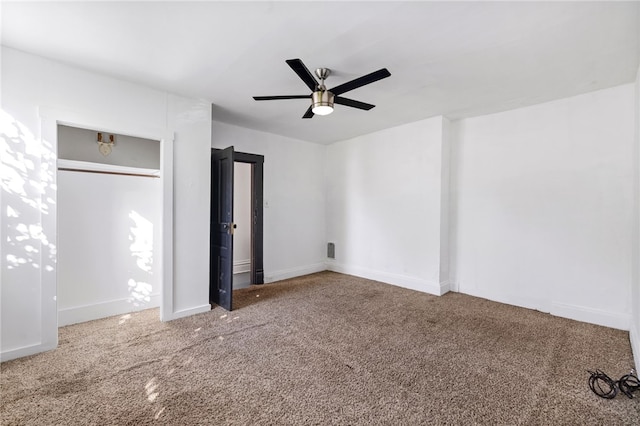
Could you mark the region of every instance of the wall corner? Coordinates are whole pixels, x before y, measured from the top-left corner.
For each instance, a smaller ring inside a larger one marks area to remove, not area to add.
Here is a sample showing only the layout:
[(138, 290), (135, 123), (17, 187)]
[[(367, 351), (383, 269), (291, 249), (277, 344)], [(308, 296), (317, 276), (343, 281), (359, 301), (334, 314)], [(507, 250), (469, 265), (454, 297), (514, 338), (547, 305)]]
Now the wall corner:
[(445, 292), (449, 290), (450, 272), (449, 268), (450, 248), (449, 234), (450, 174), (450, 120), (441, 115), (441, 138), (440, 143), (441, 147), (440, 154), (440, 197), (440, 243), (439, 256), (440, 260), (439, 271), (439, 283), (447, 283)]

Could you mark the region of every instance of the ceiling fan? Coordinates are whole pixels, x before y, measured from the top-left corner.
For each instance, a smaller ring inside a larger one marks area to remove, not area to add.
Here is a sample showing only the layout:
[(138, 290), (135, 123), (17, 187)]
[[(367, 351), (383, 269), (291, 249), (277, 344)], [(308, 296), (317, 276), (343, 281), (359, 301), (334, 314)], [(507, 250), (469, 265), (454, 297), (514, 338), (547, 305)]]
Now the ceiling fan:
[(320, 81), (319, 83), (300, 59), (290, 59), (285, 61), (312, 91), (309, 95), (258, 96), (253, 97), (256, 101), (271, 100), (296, 99), (311, 99), (311, 104), (305, 113), (301, 118), (311, 118), (315, 115), (327, 115), (332, 112), (334, 103), (359, 109), (366, 110), (372, 109), (375, 105), (370, 104), (339, 96), (347, 92), (382, 79), (391, 76), (390, 72), (385, 68), (379, 70), (337, 86), (331, 89), (327, 90), (324, 83), (331, 71), (327, 68), (319, 68), (314, 71)]

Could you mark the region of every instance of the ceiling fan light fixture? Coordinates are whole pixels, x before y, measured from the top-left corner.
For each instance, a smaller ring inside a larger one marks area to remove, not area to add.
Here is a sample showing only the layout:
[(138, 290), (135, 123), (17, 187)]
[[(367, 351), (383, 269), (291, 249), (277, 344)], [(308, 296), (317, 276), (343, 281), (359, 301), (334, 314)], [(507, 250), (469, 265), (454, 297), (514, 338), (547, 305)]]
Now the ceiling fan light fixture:
[(317, 115), (327, 115), (333, 113), (334, 98), (334, 94), (329, 91), (324, 90), (320, 90), (312, 93), (312, 112)]

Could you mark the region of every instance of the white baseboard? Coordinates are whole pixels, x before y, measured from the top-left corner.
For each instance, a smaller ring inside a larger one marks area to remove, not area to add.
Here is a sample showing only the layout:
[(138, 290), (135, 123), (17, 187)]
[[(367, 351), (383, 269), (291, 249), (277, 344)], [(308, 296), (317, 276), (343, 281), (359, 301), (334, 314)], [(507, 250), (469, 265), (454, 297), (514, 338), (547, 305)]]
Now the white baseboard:
[(557, 302), (553, 302), (551, 306), (551, 314), (557, 316), (584, 322), (627, 331), (628, 331), (631, 324), (631, 315), (612, 312), (586, 307), (561, 303)]
[(210, 304), (203, 305), (178, 311), (173, 313), (166, 318), (163, 319), (163, 321), (169, 321), (185, 317), (202, 313), (211, 311), (212, 307)]
[(251, 270), (251, 259), (246, 260), (234, 261), (233, 266), (233, 274), (237, 274), (250, 272)]
[(156, 307), (160, 307), (160, 294), (150, 295), (150, 301), (142, 303), (136, 300), (136, 306), (128, 298), (70, 308), (62, 309), (58, 311), (58, 327), (72, 324), (104, 318), (111, 316), (129, 313)]
[(467, 288), (459, 288), (458, 291), (465, 294), (519, 307), (536, 310), (556, 316), (602, 326), (628, 331), (631, 324), (631, 315), (597, 309), (594, 308), (557, 302), (552, 302), (546, 299), (540, 299), (517, 297), (510, 295), (494, 293), (489, 293), (475, 289)]
[(39, 344), (31, 345), (11, 350), (5, 351), (0, 353), (0, 362), (3, 362), (23, 357), (32, 355), (51, 350), (55, 349), (57, 346), (57, 342), (53, 343), (47, 344)]
[(509, 294), (496, 292), (488, 292), (483, 290), (479, 290), (475, 288), (460, 288), (459, 283), (457, 285), (457, 292), (475, 297), (481, 298), (500, 303), (539, 311), (545, 313), (549, 313), (551, 309), (549, 304), (541, 300), (530, 298), (515, 296)]
[(331, 262), (327, 262), (327, 269), (331, 271), (373, 280), (413, 290), (415, 290), (439, 296), (444, 294), (449, 291), (449, 283), (445, 281), (441, 283), (433, 282), (418, 278), (385, 272), (378, 271)]
[(631, 328), (630, 333), (630, 340), (632, 351), (634, 357), (636, 373), (640, 375), (640, 331), (637, 324), (633, 324)]
[(320, 263), (293, 268), (284, 270), (272, 271), (265, 271), (265, 283), (269, 283), (287, 279), (310, 274), (320, 272), (327, 270), (327, 266), (324, 262)]

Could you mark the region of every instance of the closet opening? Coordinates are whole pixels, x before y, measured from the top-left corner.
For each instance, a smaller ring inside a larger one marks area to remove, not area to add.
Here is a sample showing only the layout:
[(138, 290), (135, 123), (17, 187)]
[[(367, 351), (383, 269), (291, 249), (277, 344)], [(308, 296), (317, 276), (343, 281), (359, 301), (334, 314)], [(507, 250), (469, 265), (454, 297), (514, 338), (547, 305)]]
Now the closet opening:
[(58, 124), (57, 199), (57, 293), (58, 327), (115, 315), (124, 315), (137, 311), (160, 306), (162, 290), (161, 247), (163, 199), (160, 175), (160, 141)]

